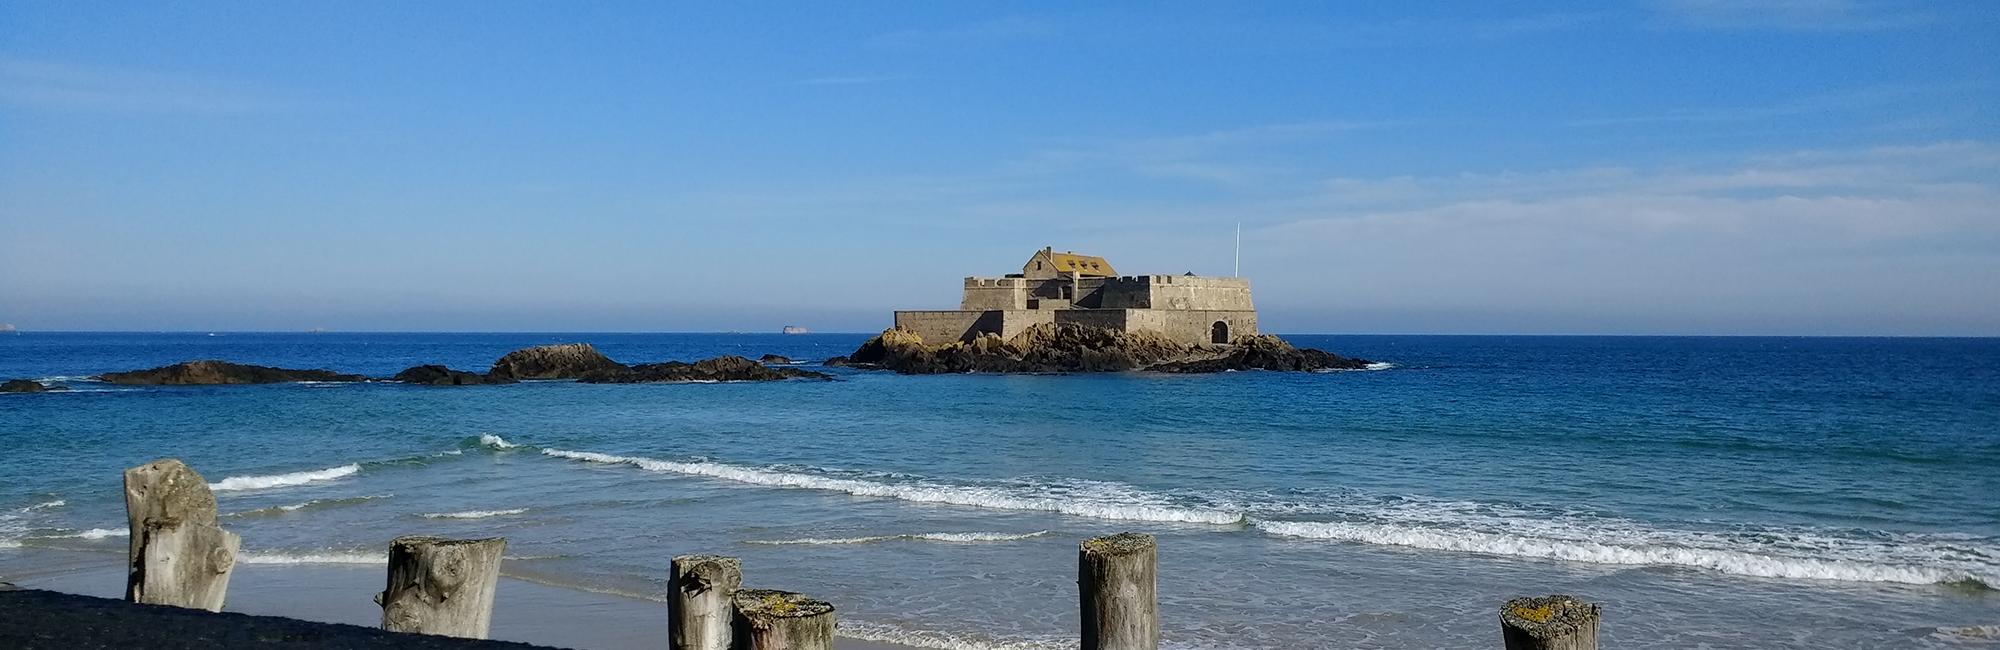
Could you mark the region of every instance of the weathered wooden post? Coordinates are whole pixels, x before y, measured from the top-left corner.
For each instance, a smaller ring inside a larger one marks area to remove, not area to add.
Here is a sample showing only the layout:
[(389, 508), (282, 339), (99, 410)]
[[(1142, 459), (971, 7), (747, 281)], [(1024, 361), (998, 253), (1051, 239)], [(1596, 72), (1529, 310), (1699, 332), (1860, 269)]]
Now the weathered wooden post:
[(124, 487), (130, 531), (128, 554), (128, 582), (126, 594), (127, 601), (221, 611), (241, 538), (217, 526), (216, 503), (205, 479), (178, 459), (162, 459), (124, 471)]
[(1082, 650), (1154, 650), (1159, 646), (1160, 631), (1157, 607), (1157, 547), (1153, 536), (1127, 532), (1115, 535), (1090, 539), (1081, 544), (1078, 571)]
[(1596, 650), (1600, 615), (1600, 607), (1566, 595), (1551, 595), (1543, 597), (1524, 597), (1506, 601), (1500, 612), (1504, 646), (1508, 650)]
[(738, 558), (709, 555), (680, 555), (671, 560), (669, 613), (670, 650), (730, 650), (734, 612), (733, 598), (741, 583), (741, 563)]
[(734, 615), (731, 647), (736, 650), (832, 650), (836, 620), (833, 605), (796, 593), (774, 590), (747, 589), (736, 592), (733, 598)]
[(507, 544), (504, 538), (460, 540), (423, 536), (405, 536), (392, 540), (388, 560), (388, 576), (386, 590), (376, 598), (383, 609), (384, 630), (484, 639), (488, 634), (502, 555)]

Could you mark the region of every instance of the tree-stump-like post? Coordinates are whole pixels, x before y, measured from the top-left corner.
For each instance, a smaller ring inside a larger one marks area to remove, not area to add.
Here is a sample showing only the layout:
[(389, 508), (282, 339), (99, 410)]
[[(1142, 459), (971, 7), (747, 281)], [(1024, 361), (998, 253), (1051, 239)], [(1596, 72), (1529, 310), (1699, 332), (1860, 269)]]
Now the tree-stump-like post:
[(732, 600), (734, 609), (732, 649), (737, 650), (832, 650), (836, 619), (833, 606), (826, 602), (810, 598), (802, 594), (775, 590), (745, 589), (736, 592)]
[(1599, 606), (1565, 595), (1552, 595), (1543, 597), (1524, 597), (1507, 601), (1500, 610), (1504, 647), (1508, 650), (1596, 650), (1601, 611)]
[(739, 558), (709, 555), (681, 555), (671, 559), (669, 591), (669, 616), (670, 650), (730, 650), (734, 615), (734, 596), (741, 584), (741, 562)]
[(126, 598), (132, 602), (221, 611), (240, 544), (240, 537), (217, 526), (216, 502), (206, 480), (179, 459), (162, 459), (124, 471), (124, 490), (130, 530)]
[(423, 536), (406, 536), (393, 539), (389, 547), (387, 589), (376, 598), (383, 609), (384, 630), (483, 639), (488, 635), (501, 561), (506, 545), (505, 538), (460, 540)]
[(1157, 546), (1153, 536), (1129, 532), (1086, 540), (1080, 547), (1078, 573), (1082, 650), (1154, 650), (1159, 646), (1160, 630), (1157, 608)]

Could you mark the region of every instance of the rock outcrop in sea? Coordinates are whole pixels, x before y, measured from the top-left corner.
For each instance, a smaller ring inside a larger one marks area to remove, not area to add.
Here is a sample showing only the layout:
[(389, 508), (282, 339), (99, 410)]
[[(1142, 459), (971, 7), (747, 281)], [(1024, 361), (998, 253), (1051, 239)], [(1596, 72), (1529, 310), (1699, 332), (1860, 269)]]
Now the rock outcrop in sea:
[(1067, 323), (1045, 323), (1030, 328), (1008, 339), (985, 333), (970, 341), (930, 345), (914, 333), (893, 328), (869, 340), (844, 360), (844, 365), (881, 368), (905, 374), (1107, 372), (1136, 370), (1190, 373), (1256, 369), (1290, 371), (1305, 371), (1365, 368), (1370, 362), (1311, 349), (1299, 349), (1273, 335), (1242, 336), (1228, 345), (1188, 344), (1148, 331), (1127, 332)]
[(511, 378), (452, 369), (441, 365), (422, 365), (406, 369), (391, 377), (392, 381), (414, 384), (446, 386), (506, 384), (519, 383)]
[(0, 393), (33, 393), (69, 390), (65, 385), (46, 385), (34, 380), (19, 379), (0, 382)]
[(508, 353), (495, 362), (488, 374), (493, 377), (508, 380), (541, 379), (576, 379), (595, 372), (611, 372), (626, 369), (625, 365), (608, 358), (588, 343), (572, 343), (525, 348)]
[(103, 374), (98, 379), (108, 383), (124, 385), (193, 385), (260, 384), (313, 381), (320, 382), (352, 382), (367, 381), (367, 376), (346, 374), (320, 369), (300, 370), (241, 364), (215, 360), (185, 362), (151, 369)]
[(766, 364), (793, 364), (794, 360), (786, 356), (774, 354), (764, 354), (757, 361)]
[(642, 364), (588, 373), (579, 379), (580, 383), (713, 382), (730, 381), (768, 381), (797, 378), (832, 379), (826, 374), (792, 368), (771, 368), (757, 361), (734, 355), (714, 358), (691, 363), (673, 362)]

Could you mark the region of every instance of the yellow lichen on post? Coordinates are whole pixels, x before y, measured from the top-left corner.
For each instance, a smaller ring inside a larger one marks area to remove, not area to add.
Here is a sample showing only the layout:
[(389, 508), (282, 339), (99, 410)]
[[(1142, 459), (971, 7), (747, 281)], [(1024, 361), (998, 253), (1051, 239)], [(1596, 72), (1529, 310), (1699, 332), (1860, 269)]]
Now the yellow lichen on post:
[(1504, 647), (1508, 650), (1596, 650), (1601, 610), (1599, 606), (1567, 595), (1517, 598), (1504, 603), (1500, 610)]
[(1513, 615), (1522, 619), (1538, 623), (1547, 623), (1554, 615), (1554, 609), (1552, 605), (1546, 603), (1531, 607), (1524, 603), (1513, 606), (1512, 611)]

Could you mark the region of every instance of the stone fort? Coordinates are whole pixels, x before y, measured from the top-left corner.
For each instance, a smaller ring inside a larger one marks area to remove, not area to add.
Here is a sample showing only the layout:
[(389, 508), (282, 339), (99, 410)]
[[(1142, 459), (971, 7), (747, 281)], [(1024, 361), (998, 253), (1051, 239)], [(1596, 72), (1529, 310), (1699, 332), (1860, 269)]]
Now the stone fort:
[(1191, 274), (1120, 276), (1104, 258), (1044, 248), (1031, 256), (1020, 273), (997, 277), (966, 277), (959, 310), (895, 311), (895, 327), (918, 334), (929, 344), (969, 340), (987, 332), (1007, 339), (1039, 323), (1071, 323), (1124, 331), (1150, 330), (1187, 343), (1227, 343), (1237, 337), (1259, 333), (1248, 281), (1238, 277), (1204, 277)]

